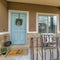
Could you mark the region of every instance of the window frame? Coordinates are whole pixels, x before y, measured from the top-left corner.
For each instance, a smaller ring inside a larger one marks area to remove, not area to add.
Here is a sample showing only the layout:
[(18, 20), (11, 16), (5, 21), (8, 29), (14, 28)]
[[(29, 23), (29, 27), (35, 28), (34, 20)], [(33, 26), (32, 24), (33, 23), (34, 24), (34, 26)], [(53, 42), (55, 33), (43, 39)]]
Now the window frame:
[[(38, 34), (55, 34), (60, 33), (59, 28), (59, 14), (55, 14), (49, 13), (36, 13), (36, 30)], [(55, 33), (39, 33), (38, 30), (38, 19), (39, 15), (42, 16), (57, 16), (57, 21), (58, 19), (57, 24), (57, 32)]]

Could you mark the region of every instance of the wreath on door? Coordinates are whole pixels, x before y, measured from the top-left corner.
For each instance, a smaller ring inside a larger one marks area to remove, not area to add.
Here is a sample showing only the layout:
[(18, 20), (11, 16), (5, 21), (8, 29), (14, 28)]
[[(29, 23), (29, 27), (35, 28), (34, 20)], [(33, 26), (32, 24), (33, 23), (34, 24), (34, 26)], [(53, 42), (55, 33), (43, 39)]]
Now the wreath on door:
[(23, 22), (23, 20), (21, 19), (16, 19), (16, 25), (21, 26)]

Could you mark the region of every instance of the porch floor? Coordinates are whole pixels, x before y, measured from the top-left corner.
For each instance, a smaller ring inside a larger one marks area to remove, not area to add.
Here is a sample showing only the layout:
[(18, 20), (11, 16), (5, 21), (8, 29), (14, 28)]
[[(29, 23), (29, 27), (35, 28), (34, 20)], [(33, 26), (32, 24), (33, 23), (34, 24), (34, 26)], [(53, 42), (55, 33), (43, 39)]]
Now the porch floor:
[[(30, 54), (30, 49), (29, 49), (29, 53), (27, 55), (15, 55), (15, 56), (0, 56), (0, 60), (32, 60), (31, 56), (30, 56), (31, 54)], [(46, 60), (50, 60), (50, 51), (49, 50), (46, 50)], [(42, 54), (41, 54), (41, 49), (39, 49), (39, 51), (38, 51), (38, 60), (42, 60), (42, 56), (41, 56)], [(53, 55), (54, 58), (53, 60), (57, 60), (56, 58), (58, 57), (56, 57), (57, 56), (56, 49), (53, 50), (53, 53), (54, 55)], [(37, 52), (36, 52), (36, 49), (34, 49), (34, 52), (35, 54), (34, 54), (34, 57), (35, 57), (34, 60), (37, 60), (36, 57), (37, 57), (37, 54), (36, 54)], [(43, 55), (44, 57), (43, 57), (43, 60), (45, 60), (45, 54)], [(60, 52), (59, 52), (59, 58), (60, 58)], [(44, 51), (43, 53), (45, 53)], [(60, 50), (60, 49), (59, 49)], [(60, 59), (59, 60), (60, 60)]]

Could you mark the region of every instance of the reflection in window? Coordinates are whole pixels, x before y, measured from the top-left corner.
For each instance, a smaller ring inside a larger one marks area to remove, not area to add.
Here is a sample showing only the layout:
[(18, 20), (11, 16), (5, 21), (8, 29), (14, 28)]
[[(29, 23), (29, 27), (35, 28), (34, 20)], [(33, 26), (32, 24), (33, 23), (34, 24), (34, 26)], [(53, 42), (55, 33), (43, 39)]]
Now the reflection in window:
[(57, 29), (57, 17), (55, 16), (51, 17), (50, 15), (48, 18), (48, 32), (51, 33), (56, 33)]
[(39, 34), (40, 33), (47, 33), (47, 29), (46, 31), (47, 28), (46, 25), (47, 27), (46, 21), (47, 23), (47, 16), (39, 16), (38, 27)]
[(39, 16), (38, 19), (38, 32), (41, 33), (56, 33), (57, 31), (57, 16)]

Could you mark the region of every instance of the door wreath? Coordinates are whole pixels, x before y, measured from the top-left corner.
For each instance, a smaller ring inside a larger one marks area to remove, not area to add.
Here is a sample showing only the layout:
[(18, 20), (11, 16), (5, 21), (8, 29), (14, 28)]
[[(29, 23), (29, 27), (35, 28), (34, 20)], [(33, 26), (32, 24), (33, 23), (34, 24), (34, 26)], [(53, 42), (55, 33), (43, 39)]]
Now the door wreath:
[(16, 19), (16, 25), (20, 25), (21, 26), (23, 22), (23, 20), (21, 19)]

